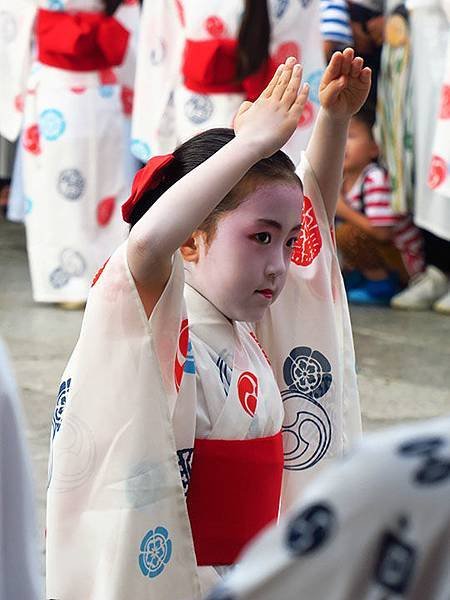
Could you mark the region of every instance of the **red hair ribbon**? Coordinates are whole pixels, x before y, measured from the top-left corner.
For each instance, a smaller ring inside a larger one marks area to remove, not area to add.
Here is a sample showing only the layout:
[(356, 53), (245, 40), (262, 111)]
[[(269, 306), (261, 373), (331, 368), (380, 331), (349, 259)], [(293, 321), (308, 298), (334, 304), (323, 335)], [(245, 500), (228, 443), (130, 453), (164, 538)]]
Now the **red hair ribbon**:
[(130, 223), (132, 213), (135, 207), (145, 192), (149, 190), (157, 188), (164, 178), (164, 168), (174, 160), (174, 154), (155, 156), (150, 159), (145, 166), (136, 173), (133, 181), (130, 198), (122, 205), (122, 215), (125, 222)]

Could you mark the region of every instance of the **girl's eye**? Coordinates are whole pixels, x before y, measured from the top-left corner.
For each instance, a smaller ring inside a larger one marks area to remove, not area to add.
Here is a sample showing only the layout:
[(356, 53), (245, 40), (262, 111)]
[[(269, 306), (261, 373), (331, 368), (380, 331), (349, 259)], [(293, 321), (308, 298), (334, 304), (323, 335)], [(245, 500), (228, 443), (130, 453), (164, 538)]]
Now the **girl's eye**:
[(257, 233), (254, 237), (259, 243), (267, 245), (271, 242), (271, 237), (270, 233), (266, 232), (262, 232), (261, 233)]
[(297, 241), (297, 237), (293, 237), (288, 240), (287, 245), (290, 248), (294, 248), (295, 245)]

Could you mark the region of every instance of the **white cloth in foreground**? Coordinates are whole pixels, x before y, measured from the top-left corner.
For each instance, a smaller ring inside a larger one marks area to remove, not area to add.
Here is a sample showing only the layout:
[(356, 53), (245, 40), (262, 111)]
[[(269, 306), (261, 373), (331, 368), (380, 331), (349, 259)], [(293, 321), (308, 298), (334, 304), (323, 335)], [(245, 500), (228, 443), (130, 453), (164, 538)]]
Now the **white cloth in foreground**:
[(220, 587), (208, 596), (208, 600), (448, 600), (450, 592), (450, 416), (423, 423), (403, 426), (368, 435), (350, 456), (325, 470), (305, 492), (295, 508), (277, 528), (269, 528), (248, 548)]
[[(126, 243), (115, 252), (91, 290), (78, 343), (64, 373), (53, 421), (47, 520), (47, 597), (66, 600), (125, 600), (181, 600), (200, 597), (218, 575), (210, 566), (198, 569), (184, 495), (188, 486), (194, 437), (203, 437), (241, 440), (275, 434), (283, 421), (284, 463), (282, 502), (288, 506), (311, 477), (333, 456), (341, 456), (360, 433), (360, 415), (348, 308), (330, 228), (318, 185), (306, 158), (300, 172), (306, 193), (301, 239), (294, 253), (285, 289), (256, 329), (246, 323), (231, 323), (198, 294), (185, 290), (182, 258), (176, 253), (170, 280), (148, 321), (126, 262)], [(254, 374), (263, 381), (247, 389)], [(269, 367), (262, 348), (266, 349), (274, 372)], [(238, 388), (244, 376), (247, 391)]]
[(0, 600), (38, 600), (42, 599), (41, 578), (39, 570), (41, 553), (38, 542), (36, 519), (35, 500), (30, 462), (24, 434), (24, 426), (18, 394), (5, 348), (0, 339)]

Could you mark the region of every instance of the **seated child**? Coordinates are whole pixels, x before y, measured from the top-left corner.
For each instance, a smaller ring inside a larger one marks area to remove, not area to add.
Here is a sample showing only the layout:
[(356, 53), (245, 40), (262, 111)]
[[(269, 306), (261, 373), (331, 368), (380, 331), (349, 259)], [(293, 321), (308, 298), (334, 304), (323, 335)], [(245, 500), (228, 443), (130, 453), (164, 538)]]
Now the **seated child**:
[(132, 226), (128, 240), (119, 247), (95, 279), (88, 301), (79, 340), (63, 375), (53, 420), (47, 510), (47, 597), (56, 599), (123, 600), (197, 600), (218, 578), (217, 568), (233, 564), (241, 549), (255, 534), (297, 498), (305, 483), (334, 456), (344, 454), (361, 429), (349, 314), (331, 231), (340, 184), (348, 122), (367, 97), (371, 74), (350, 48), (332, 57), (320, 84), (321, 109), (298, 176), (292, 163), (280, 150), (295, 131), (308, 97), (308, 86), (301, 87), (301, 67), (288, 58), (256, 103), (244, 102), (235, 120), (235, 129), (209, 129), (184, 143), (170, 155), (153, 157), (136, 176), (122, 215)]
[(373, 114), (366, 106), (351, 118), (345, 152), (344, 165), (344, 179), (337, 207), (337, 215), (341, 221), (336, 230), (336, 238), (348, 291), (349, 302), (357, 304), (373, 304), (388, 305), (390, 300), (408, 281), (409, 277), (418, 273), (423, 267), (421, 248), (422, 242), (420, 233), (414, 226), (409, 216), (394, 214), (391, 208), (389, 175), (377, 162), (378, 148), (372, 134)]

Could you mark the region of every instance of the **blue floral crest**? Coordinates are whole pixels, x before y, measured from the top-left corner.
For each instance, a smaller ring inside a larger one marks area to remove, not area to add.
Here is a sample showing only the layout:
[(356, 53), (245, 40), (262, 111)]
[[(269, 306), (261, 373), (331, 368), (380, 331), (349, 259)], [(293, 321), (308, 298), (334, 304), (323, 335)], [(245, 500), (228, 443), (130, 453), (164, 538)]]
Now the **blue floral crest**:
[(66, 126), (65, 120), (63, 114), (59, 110), (53, 109), (46, 109), (40, 114), (39, 121), (40, 129), (45, 139), (52, 141), (56, 140), (64, 133)]
[(161, 574), (170, 560), (172, 553), (172, 544), (167, 529), (161, 526), (157, 526), (154, 530), (149, 530), (141, 542), (139, 558), (139, 564), (142, 574), (147, 577), (153, 578)]

